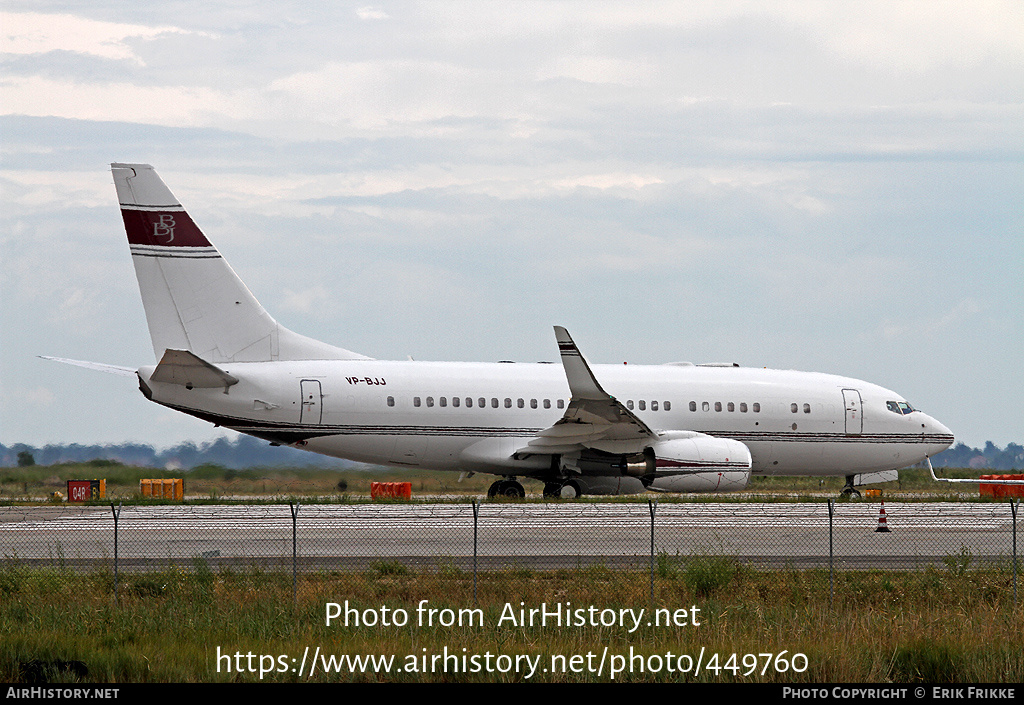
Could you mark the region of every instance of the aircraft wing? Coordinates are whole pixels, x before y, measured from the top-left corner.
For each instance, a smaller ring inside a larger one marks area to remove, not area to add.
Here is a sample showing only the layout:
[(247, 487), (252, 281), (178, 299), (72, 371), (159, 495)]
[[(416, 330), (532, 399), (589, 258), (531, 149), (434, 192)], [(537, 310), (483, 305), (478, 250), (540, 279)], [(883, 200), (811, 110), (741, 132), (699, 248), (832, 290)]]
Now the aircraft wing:
[(570, 400), (562, 418), (552, 426), (539, 432), (526, 446), (517, 450), (517, 454), (543, 454), (566, 453), (587, 448), (594, 448), (611, 452), (635, 452), (643, 442), (656, 437), (655, 432), (617, 400), (603, 389), (566, 329), (556, 325), (554, 329), (571, 394)]

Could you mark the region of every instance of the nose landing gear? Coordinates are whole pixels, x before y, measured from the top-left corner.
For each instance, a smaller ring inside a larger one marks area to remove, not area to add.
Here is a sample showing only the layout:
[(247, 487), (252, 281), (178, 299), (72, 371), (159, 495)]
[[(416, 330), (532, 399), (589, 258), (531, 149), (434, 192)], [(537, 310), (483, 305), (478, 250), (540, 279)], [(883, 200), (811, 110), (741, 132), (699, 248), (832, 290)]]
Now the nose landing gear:
[(855, 475), (848, 475), (846, 478), (846, 484), (840, 492), (840, 496), (850, 498), (852, 497), (861, 498), (861, 492), (855, 488), (853, 484)]

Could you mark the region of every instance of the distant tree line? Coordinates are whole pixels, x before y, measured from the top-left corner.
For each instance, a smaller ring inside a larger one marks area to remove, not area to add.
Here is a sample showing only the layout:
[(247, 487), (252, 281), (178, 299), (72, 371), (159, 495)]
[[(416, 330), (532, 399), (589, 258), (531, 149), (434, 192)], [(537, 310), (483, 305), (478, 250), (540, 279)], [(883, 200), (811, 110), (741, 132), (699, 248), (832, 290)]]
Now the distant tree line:
[[(284, 446), (275, 447), (266, 442), (249, 436), (240, 435), (235, 439), (222, 438), (198, 445), (189, 441), (159, 452), (151, 445), (129, 443), (114, 445), (94, 445), (64, 444), (39, 447), (17, 444), (7, 447), (0, 443), (0, 467), (80, 463), (100, 459), (116, 461), (126, 465), (190, 469), (198, 465), (212, 463), (235, 469), (252, 467), (301, 466), (352, 468), (360, 464), (315, 454)], [(933, 458), (933, 466), (940, 467), (972, 468), (980, 471), (1024, 469), (1024, 446), (1012, 442), (1002, 449), (987, 441), (983, 449), (971, 448), (961, 442)]]
[(234, 469), (253, 467), (296, 466), (330, 467), (339, 469), (356, 467), (360, 464), (302, 451), (286, 446), (271, 446), (268, 442), (248, 436), (241, 435), (232, 440), (225, 437), (201, 444), (186, 442), (164, 450), (157, 450), (151, 445), (132, 443), (104, 445), (56, 444), (37, 447), (24, 444), (0, 445), (0, 467), (82, 463), (99, 459), (116, 461), (123, 464), (134, 466), (189, 469), (202, 464), (211, 463)]
[(951, 448), (932, 458), (933, 465), (937, 467), (951, 467), (976, 469), (980, 471), (989, 470), (1007, 470), (1024, 469), (1024, 446), (1014, 443), (1010, 443), (1002, 450), (989, 440), (983, 449), (972, 448), (963, 443), (958, 443)]

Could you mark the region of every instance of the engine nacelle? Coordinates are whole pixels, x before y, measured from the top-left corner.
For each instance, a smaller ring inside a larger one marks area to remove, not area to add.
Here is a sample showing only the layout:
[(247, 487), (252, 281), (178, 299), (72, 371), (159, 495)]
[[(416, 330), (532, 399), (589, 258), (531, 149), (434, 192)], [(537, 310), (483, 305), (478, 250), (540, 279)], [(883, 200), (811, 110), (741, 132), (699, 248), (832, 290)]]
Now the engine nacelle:
[(614, 495), (637, 494), (645, 492), (647, 488), (637, 477), (621, 476), (616, 477), (608, 476), (601, 477), (581, 476), (572, 479), (580, 486), (583, 493), (589, 495)]
[(647, 469), (646, 479), (651, 478), (648, 485), (649, 489), (666, 492), (715, 492), (738, 491), (745, 488), (750, 478), (752, 461), (749, 449), (739, 441), (700, 434), (694, 434), (687, 437), (671, 438), (657, 442), (645, 452)]

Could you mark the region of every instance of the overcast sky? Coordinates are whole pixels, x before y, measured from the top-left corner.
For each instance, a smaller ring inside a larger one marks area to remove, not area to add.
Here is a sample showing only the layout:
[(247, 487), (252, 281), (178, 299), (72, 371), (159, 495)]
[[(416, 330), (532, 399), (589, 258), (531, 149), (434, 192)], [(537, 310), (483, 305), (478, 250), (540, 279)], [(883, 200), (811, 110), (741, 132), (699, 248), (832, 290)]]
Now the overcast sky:
[(159, 447), (214, 438), (224, 431), (146, 402), (131, 380), (40, 360), (44, 354), (135, 366), (154, 360), (109, 170), (110, 161), (150, 162), (272, 315), (298, 332), (380, 359), (556, 361), (552, 324), (566, 325), (591, 362), (722, 361), (844, 374), (890, 387), (947, 425), (967, 444), (1024, 442), (1024, 315), (1024, 4), (1017, 2), (381, 2), (183, 2), (141, 3), (4, 0), (2, 14), (0, 264), (0, 443), (147, 441)]

